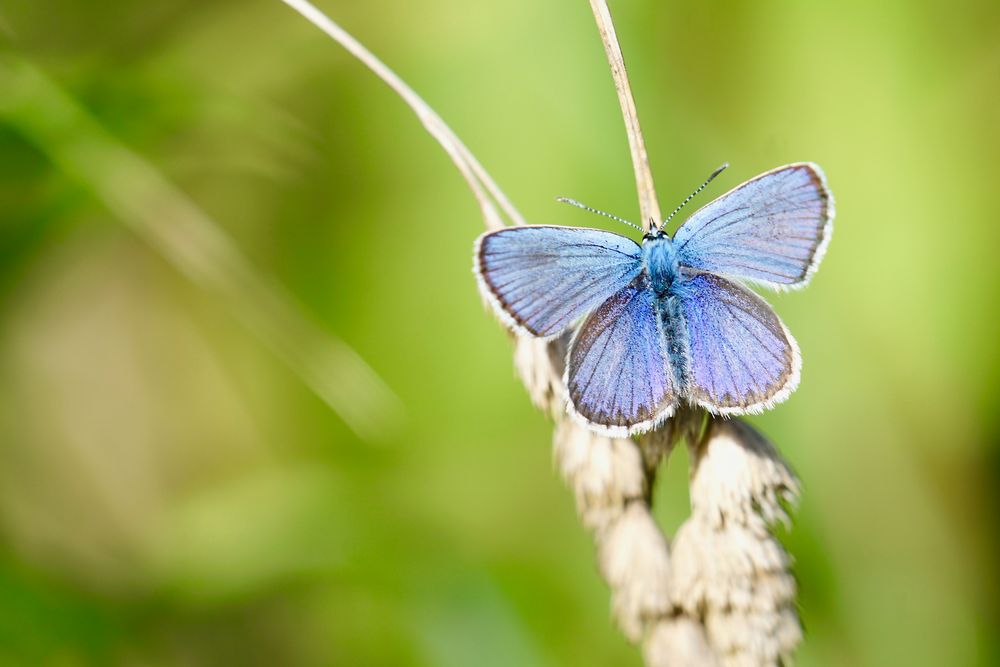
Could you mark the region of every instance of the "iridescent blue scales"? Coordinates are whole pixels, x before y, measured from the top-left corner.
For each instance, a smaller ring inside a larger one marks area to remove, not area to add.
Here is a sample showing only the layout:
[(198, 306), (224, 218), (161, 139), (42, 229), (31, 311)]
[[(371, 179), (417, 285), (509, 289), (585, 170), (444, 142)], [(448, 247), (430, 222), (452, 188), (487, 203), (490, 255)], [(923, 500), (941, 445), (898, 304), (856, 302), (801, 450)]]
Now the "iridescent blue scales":
[(597, 431), (617, 437), (647, 432), (669, 417), (682, 401), (721, 415), (759, 412), (786, 398), (797, 386), (801, 360), (795, 341), (765, 300), (734, 281), (746, 281), (777, 290), (805, 286), (820, 262), (832, 231), (833, 203), (820, 168), (802, 162), (772, 170), (741, 185), (697, 211), (670, 237), (660, 229), (645, 235), (641, 246), (626, 237), (600, 230), (551, 226), (512, 227), (482, 235), (475, 244), (475, 270), (482, 291), (504, 322), (519, 334), (547, 338), (574, 330), (567, 357), (565, 380), (569, 413)]

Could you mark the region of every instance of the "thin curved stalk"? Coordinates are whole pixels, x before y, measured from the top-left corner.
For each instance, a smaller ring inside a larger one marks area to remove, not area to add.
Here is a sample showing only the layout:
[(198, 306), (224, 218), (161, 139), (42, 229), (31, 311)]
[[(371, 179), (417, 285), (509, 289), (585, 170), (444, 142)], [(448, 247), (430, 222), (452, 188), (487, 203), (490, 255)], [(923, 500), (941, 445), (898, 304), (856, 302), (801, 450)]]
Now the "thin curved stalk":
[(519, 225), (526, 224), (523, 217), (471, 152), (444, 121), (419, 95), (382, 61), (345, 30), (307, 0), (282, 0), (359, 60), (381, 79), (405, 101), (428, 131), (443, 147), (464, 177), (480, 204), (487, 228), (498, 228), (504, 224), (493, 207), (493, 200), (507, 216), (512, 224)]
[(641, 217), (644, 230), (649, 231), (651, 225), (660, 224), (661, 215), (643, 136), (623, 57), (606, 0), (589, 0), (604, 45), (618, 96), (626, 128), (635, 175)]

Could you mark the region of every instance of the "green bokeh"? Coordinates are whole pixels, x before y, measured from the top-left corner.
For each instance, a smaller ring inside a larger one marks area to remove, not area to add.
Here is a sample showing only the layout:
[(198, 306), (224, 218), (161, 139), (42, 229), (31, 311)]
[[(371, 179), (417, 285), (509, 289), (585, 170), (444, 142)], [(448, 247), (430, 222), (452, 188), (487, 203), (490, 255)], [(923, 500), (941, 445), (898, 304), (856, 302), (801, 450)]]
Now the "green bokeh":
[[(401, 397), (403, 425), (385, 442), (362, 441), (228, 311), (227, 304), (189, 281), (68, 173), (18, 123), (0, 118), (0, 665), (639, 665), (639, 654), (615, 632), (589, 540), (551, 463), (549, 423), (533, 409), (514, 375), (507, 336), (482, 308), (470, 271), (472, 240), (483, 228), (475, 202), (443, 152), (384, 85), (278, 0), (162, 0), (157, 3), (13, 0), (0, 5), (0, 54), (37, 65), (109, 132), (176, 184), (233, 237), (259, 272), (282, 283), (319, 325), (352, 345)], [(633, 0), (613, 4), (663, 205), (669, 209), (724, 160), (732, 165), (711, 194), (781, 163), (808, 159), (823, 165), (837, 199), (836, 233), (821, 272), (805, 292), (769, 297), (804, 350), (803, 384), (790, 401), (753, 421), (776, 441), (804, 481), (804, 499), (787, 544), (796, 558), (806, 636), (802, 665), (987, 665), (1000, 663), (996, 572), (1000, 466), (1000, 188), (1000, 6), (996, 2), (678, 3)], [(326, 0), (321, 6), (390, 64), (446, 118), (532, 222), (594, 225), (601, 221), (552, 201), (563, 194), (630, 218), (637, 216), (632, 173), (617, 103), (586, 1)], [(657, 513), (669, 528), (686, 515), (686, 458), (677, 455), (660, 480)]]

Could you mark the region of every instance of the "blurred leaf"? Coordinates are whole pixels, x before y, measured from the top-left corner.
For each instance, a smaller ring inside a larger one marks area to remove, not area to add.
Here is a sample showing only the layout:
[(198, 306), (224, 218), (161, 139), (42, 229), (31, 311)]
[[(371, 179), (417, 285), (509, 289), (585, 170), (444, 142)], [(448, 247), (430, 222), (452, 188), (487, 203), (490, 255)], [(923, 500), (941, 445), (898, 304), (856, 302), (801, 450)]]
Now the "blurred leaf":
[(183, 602), (200, 605), (247, 597), (295, 580), (303, 574), (332, 571), (360, 546), (345, 498), (340, 491), (337, 478), (319, 467), (266, 468), (214, 486), (177, 503), (154, 528), (149, 538), (148, 555), (154, 586)]

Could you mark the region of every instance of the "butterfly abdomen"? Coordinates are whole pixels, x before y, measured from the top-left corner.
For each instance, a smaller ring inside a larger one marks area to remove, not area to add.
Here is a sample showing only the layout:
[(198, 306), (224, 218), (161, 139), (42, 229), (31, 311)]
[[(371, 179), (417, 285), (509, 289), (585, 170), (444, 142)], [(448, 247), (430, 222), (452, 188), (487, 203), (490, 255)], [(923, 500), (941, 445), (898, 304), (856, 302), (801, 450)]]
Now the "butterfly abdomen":
[(690, 360), (688, 335), (679, 301), (675, 293), (677, 287), (680, 271), (676, 250), (670, 238), (665, 235), (648, 239), (642, 245), (644, 266), (649, 276), (650, 284), (656, 296), (657, 310), (661, 332), (664, 337), (664, 344), (677, 387), (685, 387), (689, 376)]
[(673, 373), (676, 386), (683, 390), (688, 384), (690, 373), (690, 346), (687, 327), (678, 297), (674, 294), (668, 294), (658, 299), (658, 313), (660, 320), (660, 325), (664, 338), (664, 343), (670, 363), (670, 369)]

